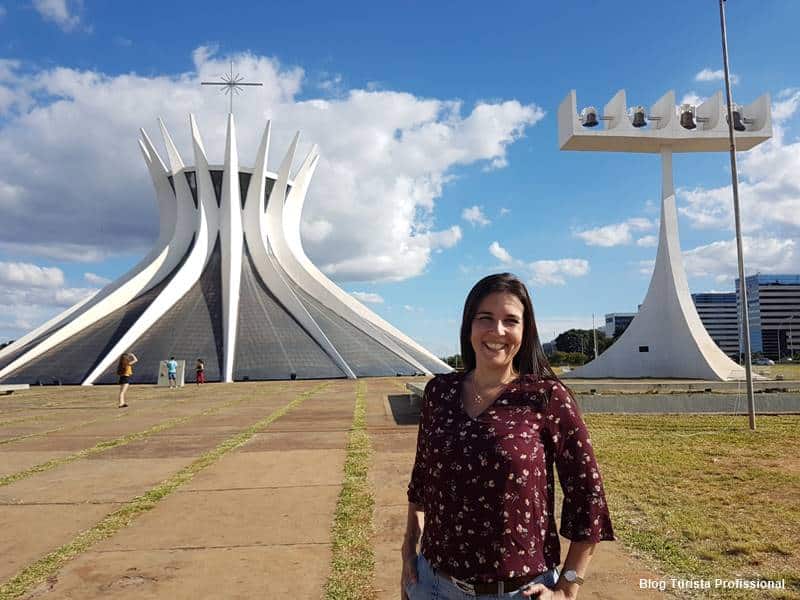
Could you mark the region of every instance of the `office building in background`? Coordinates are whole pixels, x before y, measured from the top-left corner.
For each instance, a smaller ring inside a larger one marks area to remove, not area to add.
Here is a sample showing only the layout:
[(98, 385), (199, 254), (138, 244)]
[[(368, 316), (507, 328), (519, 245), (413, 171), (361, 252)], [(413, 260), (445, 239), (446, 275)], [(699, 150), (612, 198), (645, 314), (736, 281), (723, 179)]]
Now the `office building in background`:
[[(773, 360), (800, 353), (800, 274), (757, 274), (746, 278), (752, 352), (761, 354)], [(740, 301), (737, 290), (737, 307)], [(737, 278), (736, 290), (739, 284)]]
[(700, 318), (707, 331), (716, 344), (729, 356), (736, 361), (739, 357), (739, 331), (737, 307), (737, 294), (733, 292), (710, 292), (706, 293), (696, 293), (691, 295), (694, 304)]

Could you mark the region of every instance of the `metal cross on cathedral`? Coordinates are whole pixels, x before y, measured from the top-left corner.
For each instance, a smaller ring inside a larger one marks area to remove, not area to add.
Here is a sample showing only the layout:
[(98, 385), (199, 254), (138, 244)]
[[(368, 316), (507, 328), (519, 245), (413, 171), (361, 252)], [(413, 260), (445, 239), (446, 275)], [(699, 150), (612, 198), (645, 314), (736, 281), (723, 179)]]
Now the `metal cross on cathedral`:
[(230, 72), (224, 74), (220, 77), (223, 81), (219, 82), (201, 82), (201, 85), (221, 86), (223, 93), (230, 96), (229, 112), (233, 114), (233, 97), (240, 94), (244, 91), (243, 86), (263, 86), (263, 83), (257, 82), (245, 82), (243, 77), (238, 73), (234, 74), (233, 69), (233, 61), (230, 62)]

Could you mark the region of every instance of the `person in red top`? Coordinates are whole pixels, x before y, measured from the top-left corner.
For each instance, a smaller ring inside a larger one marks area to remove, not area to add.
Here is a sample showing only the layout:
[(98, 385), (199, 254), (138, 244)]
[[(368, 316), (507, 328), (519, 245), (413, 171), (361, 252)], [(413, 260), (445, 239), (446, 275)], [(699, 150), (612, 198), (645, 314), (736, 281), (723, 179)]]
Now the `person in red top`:
[[(488, 276), (474, 285), (465, 302), (460, 338), (465, 372), (436, 376), (425, 387), (421, 410), (416, 457), (408, 489), (408, 519), (402, 549), (401, 599), (420, 600), (434, 597), (445, 600), (469, 597), (575, 599), (598, 541), (615, 540), (601, 478), (587, 429), (576, 401), (550, 367), (539, 340), (530, 297), (522, 281), (509, 273)], [(554, 512), (554, 468), (558, 471), (563, 497), (560, 534), (571, 541), (563, 566)]]

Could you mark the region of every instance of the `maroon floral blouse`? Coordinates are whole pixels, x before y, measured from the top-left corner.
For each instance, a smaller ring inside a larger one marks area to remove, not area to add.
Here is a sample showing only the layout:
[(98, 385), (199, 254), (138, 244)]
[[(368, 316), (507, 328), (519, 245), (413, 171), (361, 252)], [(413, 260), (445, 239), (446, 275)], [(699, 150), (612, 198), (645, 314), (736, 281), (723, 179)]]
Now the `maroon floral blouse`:
[(554, 462), (557, 468), (564, 496), (560, 534), (573, 541), (614, 540), (614, 535), (600, 475), (589, 436), (575, 401), (560, 382), (524, 376), (509, 384), (495, 402), (474, 420), (462, 409), (461, 390), (464, 374), (454, 373), (435, 377), (425, 388), (419, 428), (416, 457), (408, 492), (409, 501), (422, 507), (426, 515), (421, 551), (432, 566), (458, 578), (476, 582), (487, 582), (529, 575), (533, 577), (560, 564), (560, 546), (554, 515)]

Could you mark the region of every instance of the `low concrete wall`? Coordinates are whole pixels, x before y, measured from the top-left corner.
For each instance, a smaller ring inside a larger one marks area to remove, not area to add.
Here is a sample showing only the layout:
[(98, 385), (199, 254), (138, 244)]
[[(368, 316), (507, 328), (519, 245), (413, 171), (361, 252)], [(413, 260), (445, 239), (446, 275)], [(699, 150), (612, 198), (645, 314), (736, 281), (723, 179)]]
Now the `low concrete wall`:
[[(583, 411), (587, 413), (707, 413), (748, 414), (746, 395), (710, 393), (690, 394), (604, 395), (581, 395), (577, 400)], [(755, 414), (773, 414), (800, 413), (800, 395), (792, 393), (759, 393), (755, 395)]]
[[(747, 414), (747, 398), (745, 393), (696, 392), (692, 393), (681, 392), (657, 393), (651, 391), (643, 392), (616, 392), (592, 394), (578, 390), (569, 382), (569, 386), (576, 391), (578, 402), (584, 412), (593, 413), (706, 413)], [(760, 392), (755, 395), (756, 414), (800, 413), (800, 393), (786, 392)], [(420, 400), (424, 390), (425, 382), (413, 382), (406, 385), (412, 397), (412, 402)]]
[(29, 384), (0, 384), (0, 395), (9, 395), (16, 391), (20, 391), (29, 389)]

